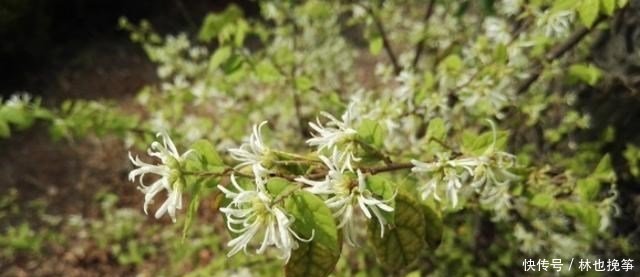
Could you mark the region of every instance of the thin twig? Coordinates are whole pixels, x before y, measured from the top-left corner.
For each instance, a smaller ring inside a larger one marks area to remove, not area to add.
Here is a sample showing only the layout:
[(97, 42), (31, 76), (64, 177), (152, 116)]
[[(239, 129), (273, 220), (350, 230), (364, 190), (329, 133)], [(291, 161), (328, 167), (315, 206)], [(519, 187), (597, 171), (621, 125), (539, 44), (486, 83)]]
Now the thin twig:
[(384, 165), (386, 166), (375, 167), (369, 168), (362, 171), (367, 172), (371, 174), (376, 174), (386, 172), (399, 170), (410, 169), (414, 167), (415, 166), (411, 163), (393, 163), (395, 164)]
[(392, 48), (389, 40), (383, 25), (373, 9), (373, 8), (366, 6), (362, 4), (358, 4), (366, 10), (372, 18), (377, 29), (381, 37), (383, 42), (383, 46), (391, 62), (394, 69), (394, 72), (397, 76), (402, 70), (402, 69), (398, 62), (396, 55)]
[(539, 62), (533, 66), (534, 72), (518, 86), (516, 90), (517, 94), (525, 93), (533, 83), (539, 78), (543, 71), (545, 63), (549, 63), (561, 57), (567, 52), (572, 49), (594, 29), (606, 17), (600, 16), (596, 21), (590, 29), (585, 27), (581, 27), (577, 30), (563, 43), (558, 45), (552, 49), (550, 51), (544, 58), (543, 62)]
[(356, 142), (366, 150), (373, 152), (376, 156), (382, 159), (384, 163), (388, 165), (391, 164), (392, 164), (392, 160), (386, 155), (379, 150), (365, 142), (361, 140), (357, 140)]
[[(427, 38), (423, 36), (416, 46), (415, 53), (412, 64), (412, 69), (417, 69), (417, 65), (419, 61), (421, 55), (424, 49), (424, 44)], [(428, 22), (433, 13), (435, 4), (435, 0), (431, 0), (428, 4), (427, 7), (424, 19), (423, 19), (425, 26), (425, 30), (426, 30)], [(423, 32), (424, 34), (424, 29)]]

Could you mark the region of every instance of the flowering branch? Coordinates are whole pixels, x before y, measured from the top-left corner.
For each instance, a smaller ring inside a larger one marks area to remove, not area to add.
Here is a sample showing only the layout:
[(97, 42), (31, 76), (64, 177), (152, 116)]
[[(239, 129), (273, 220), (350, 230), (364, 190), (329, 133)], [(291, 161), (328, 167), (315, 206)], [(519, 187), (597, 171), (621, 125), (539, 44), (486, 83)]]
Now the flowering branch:
[(558, 45), (552, 49), (550, 51), (544, 58), (542, 63), (540, 62), (536, 63), (533, 67), (533, 73), (519, 85), (516, 89), (517, 94), (521, 94), (527, 91), (532, 84), (540, 77), (544, 68), (544, 63), (549, 63), (556, 59), (560, 58), (562, 56), (567, 52), (573, 48), (593, 30), (598, 25), (604, 20), (605, 16), (600, 16), (595, 22), (591, 28), (587, 28), (582, 26), (577, 30), (563, 43)]

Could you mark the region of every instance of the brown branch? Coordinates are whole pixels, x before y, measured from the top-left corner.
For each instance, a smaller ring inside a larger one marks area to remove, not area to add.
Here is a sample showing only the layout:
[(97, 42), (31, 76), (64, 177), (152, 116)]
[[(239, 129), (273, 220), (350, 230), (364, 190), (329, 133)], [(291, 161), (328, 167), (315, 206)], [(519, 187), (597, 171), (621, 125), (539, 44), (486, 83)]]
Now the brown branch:
[[(298, 120), (298, 126), (301, 137), (308, 137), (309, 133), (306, 127), (305, 120), (302, 115), (301, 110), (301, 103), (300, 98), (297, 92), (296, 83), (296, 78), (297, 64), (295, 58), (291, 68), (290, 75), (290, 80), (292, 83), (292, 93), (294, 105), (295, 113)], [(295, 53), (298, 47), (297, 40), (297, 35), (300, 29), (292, 18), (290, 21), (293, 27), (292, 43), (293, 53)]]
[(581, 27), (572, 34), (564, 43), (560, 44), (555, 47), (544, 57), (543, 62), (536, 63), (533, 67), (533, 73), (518, 86), (516, 90), (517, 94), (521, 94), (527, 91), (534, 82), (539, 79), (543, 71), (545, 63), (549, 63), (563, 56), (567, 52), (572, 49), (588, 35), (605, 17), (601, 16), (596, 21), (590, 29), (585, 27)]
[(362, 170), (371, 174), (375, 174), (392, 171), (408, 169), (412, 168), (415, 166), (411, 163), (393, 163), (395, 164), (384, 165), (386, 166), (375, 167), (364, 169)]
[[(412, 64), (412, 69), (416, 69), (421, 55), (424, 49), (424, 44), (427, 38), (423, 36), (416, 46), (415, 53)], [(433, 13), (435, 4), (435, 0), (432, 0), (428, 3), (424, 19), (423, 20), (425, 24), (425, 31), (429, 20)]]
[(392, 48), (384, 27), (382, 23), (372, 8), (359, 4), (369, 13), (372, 18), (377, 29), (383, 41), (383, 46), (394, 68), (394, 72), (397, 76), (402, 71), (402, 67), (399, 64), (395, 53)]
[[(411, 163), (392, 163), (387, 165), (374, 167), (364, 168), (358, 168), (364, 173), (368, 173), (373, 175), (381, 173), (399, 170), (409, 169), (415, 166)], [(325, 177), (327, 174), (326, 170), (321, 172), (311, 174), (302, 177), (312, 180), (318, 180)], [(288, 177), (284, 179), (289, 179)]]

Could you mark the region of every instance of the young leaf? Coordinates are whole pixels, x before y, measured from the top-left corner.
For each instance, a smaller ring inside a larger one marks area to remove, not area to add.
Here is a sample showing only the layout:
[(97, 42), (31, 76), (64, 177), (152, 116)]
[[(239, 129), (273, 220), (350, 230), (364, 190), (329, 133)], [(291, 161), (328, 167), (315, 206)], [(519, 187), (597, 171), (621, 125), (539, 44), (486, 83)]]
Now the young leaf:
[(195, 216), (199, 207), (200, 201), (202, 194), (202, 184), (198, 181), (193, 187), (191, 194), (192, 195), (191, 200), (189, 204), (185, 221), (183, 228), (183, 232), (182, 239), (184, 240), (186, 237), (188, 232), (194, 221)]
[(595, 199), (600, 191), (601, 183), (597, 179), (590, 177), (585, 179), (581, 179), (577, 181), (577, 189), (576, 187), (577, 192), (583, 200), (590, 201)]
[(494, 145), (494, 136), (493, 131), (488, 131), (477, 136), (474, 132), (464, 131), (462, 137), (462, 152), (466, 154), (475, 155), (480, 155), (484, 153), (493, 143), (496, 150), (497, 149), (503, 149), (506, 144), (508, 137), (508, 132), (504, 131), (498, 131), (496, 135), (496, 140)]
[(376, 36), (369, 41), (369, 50), (372, 55), (377, 55), (381, 52), (383, 45), (383, 41), (382, 37), (378, 36)]
[(533, 197), (530, 201), (531, 205), (541, 208), (546, 208), (552, 203), (554, 199), (552, 195), (544, 194), (540, 193), (542, 194), (537, 194), (533, 196)]
[(373, 146), (378, 149), (382, 148), (384, 142), (385, 134), (385, 129), (378, 122), (368, 119), (364, 119), (358, 128), (357, 132), (361, 139), (366, 143)]
[(379, 261), (388, 269), (392, 271), (397, 271), (407, 266), (416, 260), (425, 246), (426, 226), (423, 208), (417, 201), (407, 194), (403, 193), (399, 193), (395, 199), (395, 223), (389, 230), (385, 230), (384, 237), (380, 237), (381, 232), (379, 223), (375, 217), (371, 221), (369, 225), (368, 236), (374, 247), (374, 251)]
[(615, 11), (616, 7), (616, 0), (601, 0), (603, 11), (606, 15), (612, 16)]
[(577, 9), (581, 21), (586, 27), (591, 28), (595, 22), (599, 14), (600, 3), (598, 2), (601, 0), (583, 0), (579, 2)]
[[(394, 196), (396, 193), (396, 188), (392, 184), (390, 180), (380, 175), (371, 175), (373, 176), (368, 176), (366, 180), (367, 188), (376, 195), (379, 199), (389, 202), (385, 202), (388, 206), (395, 207), (395, 202)], [(395, 220), (393, 212), (387, 212), (381, 211), (386, 220), (388, 224), (394, 224)]]
[(256, 67), (256, 71), (255, 71), (258, 78), (259, 79), (264, 82), (269, 83), (273, 83), (281, 79), (282, 75), (278, 72), (277, 68), (270, 62), (266, 60), (261, 61)]
[(266, 188), (269, 193), (276, 197), (286, 191), (290, 188), (293, 187), (292, 183), (282, 178), (272, 178), (267, 181)]
[(444, 121), (442, 118), (435, 118), (428, 122), (429, 123), (426, 135), (428, 139), (436, 139), (442, 141), (446, 139), (447, 132)]
[(217, 69), (221, 64), (222, 64), (228, 60), (232, 53), (232, 51), (231, 47), (227, 46), (223, 46), (223, 47), (218, 48), (215, 52), (211, 57), (209, 63), (209, 71)]
[(457, 55), (453, 54), (448, 56), (441, 62), (443, 67), (450, 71), (454, 73), (455, 73), (459, 72), (462, 68), (464, 64), (463, 60)]
[(609, 154), (607, 154), (603, 156), (603, 157), (599, 162), (597, 166), (591, 176), (592, 176), (603, 182), (614, 182), (616, 178), (615, 172), (611, 163), (611, 158)]
[(602, 75), (601, 70), (596, 67), (590, 64), (589, 65), (581, 64), (573, 64), (569, 69), (569, 73), (570, 77), (577, 79), (586, 83), (593, 86), (599, 81)]
[[(211, 143), (206, 140), (199, 140), (192, 144), (190, 148), (194, 150), (194, 154), (190, 155), (186, 161), (185, 169), (188, 171), (215, 173), (221, 173), (226, 169), (224, 163)], [(193, 175), (186, 176), (191, 180), (187, 183), (196, 182), (207, 181), (204, 185), (212, 187), (218, 184), (219, 178), (205, 178)]]
[(337, 228), (332, 213), (320, 198), (306, 191), (298, 191), (286, 200), (285, 206), (287, 211), (295, 218), (292, 228), (297, 234), (303, 238), (314, 238), (309, 242), (299, 242), (299, 247), (293, 251), (291, 258), (285, 267), (285, 275), (291, 277), (324, 277), (329, 275), (333, 270), (340, 256), (341, 250), (341, 245), (339, 241)]
[(569, 215), (573, 216), (581, 222), (586, 226), (588, 231), (595, 233), (598, 231), (600, 224), (600, 215), (596, 207), (585, 204), (581, 204), (569, 202), (563, 202), (561, 206), (560, 206), (563, 211)]
[(236, 5), (232, 4), (227, 7), (222, 13), (211, 13), (206, 16), (202, 25), (201, 29), (199, 30), (198, 37), (201, 41), (209, 42), (219, 34), (226, 25), (232, 23), (237, 19), (243, 16), (243, 10)]

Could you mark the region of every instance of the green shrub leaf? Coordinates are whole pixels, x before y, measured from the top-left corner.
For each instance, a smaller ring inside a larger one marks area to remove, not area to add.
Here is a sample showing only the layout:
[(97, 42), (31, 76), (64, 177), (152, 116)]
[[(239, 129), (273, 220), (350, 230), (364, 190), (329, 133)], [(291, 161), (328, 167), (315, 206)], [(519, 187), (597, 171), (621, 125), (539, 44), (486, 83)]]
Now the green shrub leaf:
[(385, 131), (384, 127), (377, 122), (373, 120), (368, 119), (364, 119), (361, 123), (357, 130), (358, 135), (364, 142), (375, 147), (379, 149), (383, 146), (385, 135)]
[(422, 207), (417, 201), (407, 194), (403, 193), (399, 193), (395, 199), (395, 224), (391, 225), (390, 230), (385, 230), (384, 237), (380, 237), (381, 232), (379, 223), (376, 218), (370, 221), (368, 235), (372, 243), (377, 257), (382, 264), (388, 269), (392, 271), (398, 270), (407, 266), (417, 259), (420, 253), (426, 245), (425, 239), (426, 233), (426, 225)]
[(317, 277), (322, 277), (327, 276), (333, 271), (340, 256), (341, 246), (339, 242), (337, 228), (331, 212), (320, 198), (306, 191), (297, 191), (292, 197), (288, 198), (285, 205), (287, 212), (294, 216), (295, 220), (292, 227), (295, 232), (303, 238), (314, 238), (309, 242), (299, 242), (299, 247), (293, 251), (291, 258), (285, 267), (286, 276)]

